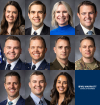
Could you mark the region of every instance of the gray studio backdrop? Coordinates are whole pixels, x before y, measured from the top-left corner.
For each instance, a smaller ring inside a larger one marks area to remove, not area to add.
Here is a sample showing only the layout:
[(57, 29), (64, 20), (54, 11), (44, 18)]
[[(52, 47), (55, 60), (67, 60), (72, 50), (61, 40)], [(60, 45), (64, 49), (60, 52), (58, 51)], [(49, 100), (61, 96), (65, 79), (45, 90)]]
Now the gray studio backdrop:
[[(44, 73), (42, 74), (44, 74), (46, 79), (47, 85), (44, 92), (44, 97), (50, 101), (51, 100), (50, 96), (51, 90), (53, 87), (54, 80), (57, 75), (61, 72), (66, 72), (70, 74), (72, 76), (73, 80), (74, 87), (75, 89), (75, 71), (73, 70), (60, 70), (62, 71), (58, 70), (46, 71), (47, 70), (42, 70), (40, 71)], [(26, 71), (25, 69), (25, 96), (26, 98), (30, 95), (31, 91), (31, 90), (28, 85), (29, 81), (29, 76), (35, 71)]]
[[(7, 100), (7, 93), (4, 87), (4, 76), (9, 72), (11, 71), (7, 70), (6, 71), (4, 70), (5, 71), (0, 71), (0, 102), (5, 100), (6, 98)], [(21, 83), (20, 94), (24, 99), (25, 97), (25, 81), (24, 70), (16, 70), (14, 71), (18, 72), (21, 78)]]
[[(25, 35), (24, 37), (25, 41), (25, 53), (26, 57), (25, 55), (26, 61), (27, 62), (29, 63), (30, 62), (31, 64), (32, 60), (32, 59), (28, 51), (29, 46), (30, 38), (34, 36), (29, 35)], [(47, 51), (45, 55), (45, 58), (47, 62), (50, 62), (50, 36), (49, 35), (45, 36), (47, 35), (40, 35), (45, 39), (47, 50)]]
[[(97, 16), (95, 20), (94, 26), (100, 29), (100, 0), (89, 0), (92, 2), (96, 5), (97, 9)], [(77, 8), (79, 4), (83, 1), (85, 0), (75, 0), (75, 26), (79, 24), (80, 23), (79, 19), (77, 15)]]
[[(56, 56), (56, 54), (54, 52), (53, 48), (55, 45), (55, 41), (56, 41), (58, 37), (63, 36), (61, 35), (51, 35), (50, 38), (50, 62), (53, 62), (55, 60)], [(71, 45), (71, 52), (68, 59), (70, 60), (68, 61), (75, 62), (75, 35), (66, 35), (69, 37)]]
[[(79, 50), (80, 42), (81, 39), (86, 37), (88, 36), (82, 35), (78, 35), (76, 36), (75, 37), (75, 61), (81, 58), (82, 56)], [(96, 35), (92, 35), (91, 37), (93, 37), (95, 41), (96, 50), (94, 54), (94, 56), (99, 62), (100, 60), (100, 36)]]
[[(20, 39), (21, 42), (22, 53), (20, 54), (20, 58), (23, 62), (25, 62), (25, 40), (22, 39), (25, 39), (25, 36), (22, 35), (12, 35), (18, 37)], [(3, 50), (5, 44), (5, 39), (11, 35), (0, 35), (0, 43), (3, 51)], [(5, 57), (6, 58), (6, 57)], [(6, 60), (6, 59), (5, 60)]]
[[(61, 0), (62, 1), (64, 1), (69, 4), (72, 10), (73, 14), (73, 22), (75, 27), (75, 0)], [(55, 3), (60, 1), (60, 0), (50, 0), (50, 5), (51, 3), (50, 10), (50, 18), (51, 16), (50, 20), (50, 24), (51, 24), (52, 18), (52, 10)], [(50, 27), (50, 30), (54, 29), (56, 27), (52, 27), (52, 24)]]
[[(48, 26), (50, 27), (50, 0), (40, 0), (41, 2), (45, 4), (46, 8), (46, 16), (44, 20), (44, 23)], [(25, 0), (25, 28), (31, 27), (32, 25), (28, 17), (28, 6), (29, 6), (31, 2), (36, 1), (34, 0)]]
[[(2, 19), (3, 14), (3, 10), (8, 1), (9, 1), (11, 0), (4, 0), (0, 0), (0, 24)], [(25, 18), (25, 0), (12, 0), (11, 1), (15, 1), (18, 2), (18, 3), (20, 6), (22, 10), (23, 17)]]

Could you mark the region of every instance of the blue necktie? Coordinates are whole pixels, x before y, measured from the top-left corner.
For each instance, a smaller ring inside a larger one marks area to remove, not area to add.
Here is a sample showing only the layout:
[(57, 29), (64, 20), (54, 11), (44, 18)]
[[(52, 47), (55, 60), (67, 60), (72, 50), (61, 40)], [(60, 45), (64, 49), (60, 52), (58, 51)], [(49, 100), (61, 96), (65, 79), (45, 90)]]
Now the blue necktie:
[(92, 35), (94, 33), (92, 31), (88, 31), (87, 33), (88, 35)]
[(8, 104), (9, 105), (13, 105), (13, 102), (9, 101)]
[(41, 99), (39, 103), (39, 104), (43, 105), (43, 101)]
[(34, 31), (33, 35), (37, 35), (37, 33), (38, 32)]
[(7, 64), (7, 66), (6, 70), (10, 70), (11, 64)]
[(32, 70), (35, 70), (36, 66), (34, 64), (32, 67)]

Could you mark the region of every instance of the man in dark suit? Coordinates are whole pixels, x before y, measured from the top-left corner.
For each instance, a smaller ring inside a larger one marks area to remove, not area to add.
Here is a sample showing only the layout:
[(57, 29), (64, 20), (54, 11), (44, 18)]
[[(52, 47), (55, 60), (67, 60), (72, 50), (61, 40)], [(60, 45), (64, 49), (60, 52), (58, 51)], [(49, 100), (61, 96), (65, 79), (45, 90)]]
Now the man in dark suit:
[(19, 38), (15, 36), (10, 36), (8, 37), (7, 37), (5, 41), (4, 52), (5, 55), (7, 60), (5, 61), (7, 62), (2, 62), (0, 65), (0, 70), (25, 70), (27, 66), (25, 66), (25, 62), (24, 64), (19, 58), (21, 53), (22, 48), (21, 50), (21, 43)]
[(69, 61), (68, 58), (69, 55), (71, 51), (70, 43), (70, 39), (66, 36), (62, 36), (58, 38), (55, 43), (54, 51), (56, 54), (56, 60), (55, 58), (54, 62), (50, 63), (50, 70), (75, 70), (75, 64)]
[(28, 51), (29, 51), (30, 55), (32, 58), (32, 63), (30, 63), (28, 68), (31, 70), (50, 70), (50, 64), (45, 61), (47, 60), (44, 59), (46, 51), (47, 51), (46, 44), (44, 38), (40, 36), (35, 36), (30, 38), (30, 43)]
[(93, 25), (95, 21), (96, 15), (97, 17), (97, 12), (96, 5), (90, 1), (83, 1), (83, 2), (79, 4), (78, 9), (78, 11), (77, 15), (80, 20), (80, 24), (75, 27), (75, 35), (100, 35), (100, 30), (94, 27)]
[(50, 28), (43, 23), (44, 20), (46, 16), (46, 6), (40, 1), (34, 1), (29, 5), (28, 10), (28, 16), (32, 24), (32, 27), (30, 27), (26, 29), (25, 30), (25, 35), (50, 35)]
[(44, 98), (43, 93), (46, 86), (47, 85), (45, 77), (43, 73), (39, 71), (37, 71), (33, 72), (30, 76), (30, 79), (29, 86), (31, 89), (31, 93), (27, 99), (26, 97), (25, 104), (26, 105), (35, 105), (39, 104), (44, 105), (50, 105), (50, 102)]
[(4, 80), (5, 80), (4, 83), (5, 81), (4, 85), (8, 95), (8, 98), (0, 103), (0, 105), (25, 105), (25, 101), (19, 94), (20, 86), (21, 88), (20, 76), (17, 72), (13, 71), (10, 72), (6, 74)]

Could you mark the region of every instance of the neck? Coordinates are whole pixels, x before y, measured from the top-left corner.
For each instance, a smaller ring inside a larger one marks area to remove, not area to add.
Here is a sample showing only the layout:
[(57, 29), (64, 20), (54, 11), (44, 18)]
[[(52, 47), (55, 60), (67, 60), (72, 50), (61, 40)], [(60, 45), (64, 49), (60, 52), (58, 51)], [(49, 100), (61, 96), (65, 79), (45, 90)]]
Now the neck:
[(68, 61), (68, 58), (64, 59), (61, 59), (57, 58), (58, 61), (65, 65), (67, 65)]
[(8, 29), (7, 30), (10, 35), (11, 32), (12, 27), (13, 29), (14, 24), (8, 23)]
[(88, 59), (83, 57), (84, 58), (82, 58), (85, 63), (92, 63), (94, 61), (93, 57)]
[(66, 94), (59, 94), (58, 105), (61, 105), (62, 101), (63, 102), (65, 95)]
[(19, 96), (19, 92), (18, 95), (14, 97), (7, 96), (9, 97), (7, 98), (11, 101), (15, 99)]
[(37, 26), (32, 25), (32, 28), (35, 30), (39, 29), (43, 24), (42, 22), (42, 24), (36, 27)]

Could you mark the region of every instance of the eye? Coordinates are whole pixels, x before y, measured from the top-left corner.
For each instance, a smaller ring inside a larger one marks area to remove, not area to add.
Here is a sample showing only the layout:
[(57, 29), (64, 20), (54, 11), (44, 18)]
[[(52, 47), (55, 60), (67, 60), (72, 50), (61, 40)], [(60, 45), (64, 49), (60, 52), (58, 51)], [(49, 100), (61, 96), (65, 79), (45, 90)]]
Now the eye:
[(12, 13), (17, 14), (17, 12), (15, 11)]
[(63, 13), (67, 13), (67, 11), (63, 11)]
[(87, 14), (84, 12), (80, 14), (85, 15)]
[(42, 14), (44, 12), (42, 11), (38, 11), (38, 13)]
[(94, 14), (94, 12), (89, 12), (89, 14)]
[(60, 11), (56, 11), (56, 13), (60, 13)]

